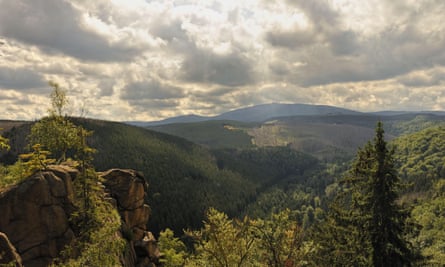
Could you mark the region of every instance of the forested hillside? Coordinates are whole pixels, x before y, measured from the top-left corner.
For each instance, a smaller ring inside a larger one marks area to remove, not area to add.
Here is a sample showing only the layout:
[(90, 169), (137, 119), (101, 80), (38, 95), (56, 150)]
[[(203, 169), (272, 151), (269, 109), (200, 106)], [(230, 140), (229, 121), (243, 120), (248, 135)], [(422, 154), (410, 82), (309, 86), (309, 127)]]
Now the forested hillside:
[[(113, 168), (132, 168), (143, 172), (149, 184), (147, 201), (152, 208), (149, 225), (154, 232), (161, 232), (161, 239), (166, 236), (165, 228), (173, 229), (176, 236), (183, 236), (183, 229), (193, 229), (198, 232), (188, 232), (189, 242), (195, 239), (197, 251), (208, 245), (210, 230), (200, 227), (219, 222), (233, 224), (233, 231), (240, 231), (249, 225), (257, 229), (255, 225), (267, 225), (276, 231), (294, 231), (302, 247), (298, 248), (301, 262), (307, 262), (302, 266), (313, 266), (309, 259), (318, 255), (317, 242), (321, 242), (317, 225), (324, 225), (336, 217), (329, 217), (333, 202), (344, 189), (342, 181), (354, 163), (349, 155), (340, 153), (341, 157), (333, 157), (323, 160), (300, 151), (295, 144), (258, 146), (254, 144), (237, 148), (220, 146), (202, 146), (178, 137), (120, 123), (77, 118), (71, 118), (72, 122), (94, 133), (88, 138), (88, 144), (97, 150), (93, 163), (97, 171)], [(427, 127), (432, 124), (438, 125), (437, 117), (415, 116), (387, 122), (392, 133), (400, 132), (399, 138), (389, 134), (388, 147), (394, 150), (394, 168), (403, 185), (397, 190), (399, 196), (397, 201), (412, 214), (410, 222), (419, 226), (417, 231), (410, 231), (406, 237), (413, 249), (425, 256), (418, 262), (419, 266), (444, 263), (443, 240), (441, 236), (443, 230), (443, 195), (445, 130), (443, 126)], [(13, 161), (17, 154), (27, 151), (22, 145), (27, 142), (23, 138), (28, 135), (31, 124), (18, 123), (5, 132), (12, 150), (3, 155), (3, 162)], [(304, 135), (302, 140), (333, 140), (338, 137), (344, 138), (341, 133), (320, 135), (321, 130), (314, 131), (315, 124), (297, 124), (293, 117), (293, 126), (286, 125), (288, 133)], [(246, 138), (245, 124), (234, 125), (229, 122), (212, 122), (212, 124), (200, 124), (202, 131), (207, 132), (205, 125), (223, 129), (236, 134), (223, 137), (235, 144)], [(345, 125), (344, 133), (348, 132), (354, 140), (362, 140), (362, 148), (367, 146), (363, 133), (370, 133), (364, 125), (353, 128), (351, 122), (341, 126), (337, 116), (336, 122), (317, 126), (326, 129), (338, 129)], [(293, 221), (298, 228), (283, 223), (283, 218)], [(275, 138), (284, 132), (269, 132), (270, 138)], [(183, 252), (184, 258), (203, 257), (198, 255), (193, 256)], [(211, 130), (217, 135), (206, 137), (218, 139), (218, 130)], [(267, 232), (260, 232), (254, 239), (261, 243), (257, 237)], [(248, 221), (237, 221), (247, 215)], [(261, 127), (277, 126), (276, 122)], [(167, 241), (171, 241), (174, 237), (172, 232)], [(193, 133), (193, 127), (188, 130)]]
[(188, 123), (175, 123), (146, 127), (149, 129), (181, 137), (201, 145), (211, 148), (241, 148), (273, 146), (288, 146), (316, 157), (324, 161), (344, 161), (350, 159), (354, 154), (358, 147), (362, 146), (372, 137), (375, 125), (379, 121), (383, 122), (387, 133), (386, 138), (390, 140), (398, 136), (416, 132), (437, 125), (445, 125), (445, 116), (425, 113), (408, 113), (383, 115), (370, 113), (348, 113), (344, 114), (306, 115), (284, 117), (279, 117), (266, 121), (266, 115), (254, 122), (247, 122), (220, 120), (205, 121)]
[[(253, 205), (258, 197), (279, 185), (279, 188), (284, 188), (291, 184), (301, 184), (311, 192), (322, 192), (328, 180), (318, 174), (324, 167), (314, 158), (286, 147), (256, 148), (252, 147), (246, 150), (234, 149), (209, 150), (184, 139), (120, 123), (82, 119), (74, 119), (72, 121), (95, 133), (88, 140), (89, 144), (97, 150), (94, 159), (94, 166), (99, 171), (111, 168), (131, 168), (143, 172), (149, 183), (149, 195), (147, 200), (156, 216), (150, 216), (150, 229), (157, 232), (167, 227), (174, 229), (176, 233), (181, 233), (183, 229), (200, 227), (206, 210), (211, 206), (225, 212), (233, 217), (246, 213), (249, 205)], [(25, 152), (23, 139), (10, 136), (12, 150), (3, 158), (11, 160), (16, 156), (15, 152)], [(29, 125), (12, 129), (15, 136), (24, 137), (29, 129)], [(263, 207), (276, 205), (272, 204)]]
[(206, 209), (211, 206), (223, 210), (232, 216), (239, 214), (243, 208), (255, 195), (256, 185), (230, 169), (221, 170), (217, 168), (215, 159), (209, 151), (204, 148), (183, 139), (150, 131), (140, 128), (118, 123), (83, 120), (77, 120), (82, 126), (95, 132), (89, 142), (99, 151), (95, 157), (94, 164), (99, 171), (115, 167), (136, 169), (143, 172), (149, 184), (149, 195), (147, 200), (156, 216), (151, 216), (150, 226), (155, 232), (165, 228), (169, 227), (180, 233), (183, 229), (200, 227)]

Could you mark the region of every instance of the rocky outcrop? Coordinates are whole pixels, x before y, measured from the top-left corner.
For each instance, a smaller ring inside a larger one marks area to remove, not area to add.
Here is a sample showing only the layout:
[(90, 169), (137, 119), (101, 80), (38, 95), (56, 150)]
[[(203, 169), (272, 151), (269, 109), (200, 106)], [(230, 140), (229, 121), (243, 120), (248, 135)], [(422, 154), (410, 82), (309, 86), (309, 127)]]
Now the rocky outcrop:
[[(73, 167), (59, 166), (49, 166), (46, 170), (37, 172), (17, 185), (0, 192), (0, 233), (0, 252), (0, 264), (4, 263), (1, 259), (17, 262), (16, 266), (37, 267), (49, 266), (69, 242), (75, 241), (75, 233), (69, 223), (70, 216), (76, 209), (74, 199), (75, 198), (72, 181), (77, 177), (78, 171)], [(141, 174), (132, 170), (114, 169), (101, 174), (104, 186), (109, 198), (110, 202), (114, 203), (122, 219), (122, 235), (130, 243), (122, 260), (123, 266), (129, 267), (158, 266), (160, 253), (153, 235), (147, 231), (146, 225), (150, 214), (150, 208), (145, 203), (147, 184)]]
[(9, 264), (14, 263), (14, 265), (12, 266), (18, 267), (22, 267), (22, 261), (20, 256), (16, 251), (15, 247), (11, 244), (8, 238), (5, 234), (0, 232), (0, 266)]
[(48, 266), (64, 247), (74, 239), (74, 234), (69, 225), (69, 216), (75, 210), (74, 201), (74, 196), (72, 184), (72, 178), (76, 176), (77, 170), (64, 166), (51, 166), (46, 171), (37, 172), (33, 175), (17, 185), (5, 191), (0, 193), (0, 208), (1, 212), (0, 221), (0, 231), (5, 233), (20, 255), (25, 266), (30, 267)]
[(125, 238), (129, 240), (130, 244), (130, 249), (125, 257), (124, 266), (155, 266), (159, 264), (160, 253), (153, 235), (147, 231), (146, 225), (150, 214), (150, 209), (148, 205), (144, 204), (148, 187), (144, 178), (141, 174), (133, 170), (113, 169), (101, 174), (103, 179), (103, 183), (111, 198), (114, 199), (114, 202), (122, 219), (122, 231)]

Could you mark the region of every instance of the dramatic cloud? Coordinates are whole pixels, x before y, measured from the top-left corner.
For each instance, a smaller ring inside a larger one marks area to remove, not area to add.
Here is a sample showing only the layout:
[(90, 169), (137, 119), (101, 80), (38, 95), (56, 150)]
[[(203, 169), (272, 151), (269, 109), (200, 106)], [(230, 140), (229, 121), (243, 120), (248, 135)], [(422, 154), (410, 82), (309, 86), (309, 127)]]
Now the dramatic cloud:
[[(3, 0), (0, 12), (0, 34), (7, 38), (11, 38), (15, 40), (39, 47), (44, 53), (61, 53), (84, 60), (93, 61), (99, 61), (128, 60), (132, 58), (140, 52), (137, 48), (125, 43), (124, 38), (116, 35), (113, 41), (105, 32), (100, 32), (99, 26), (103, 26), (108, 27), (88, 15), (87, 13), (83, 13), (68, 2), (56, 0), (29, 0), (7, 1)], [(94, 25), (95, 22), (100, 25)]]
[(153, 120), (184, 114), (212, 115), (244, 106), (274, 102), (291, 103), (327, 104), (364, 111), (389, 109), (402, 110), (422, 110), (445, 109), (445, 2), (436, 0), (359, 0), (288, 0), (266, 1), (178, 0), (169, 1), (81, 0), (0, 0), (0, 112), (5, 119), (35, 119), (45, 114), (47, 97), (51, 89), (47, 85), (48, 80), (55, 81), (68, 90), (74, 116), (81, 111), (92, 117), (115, 120)]

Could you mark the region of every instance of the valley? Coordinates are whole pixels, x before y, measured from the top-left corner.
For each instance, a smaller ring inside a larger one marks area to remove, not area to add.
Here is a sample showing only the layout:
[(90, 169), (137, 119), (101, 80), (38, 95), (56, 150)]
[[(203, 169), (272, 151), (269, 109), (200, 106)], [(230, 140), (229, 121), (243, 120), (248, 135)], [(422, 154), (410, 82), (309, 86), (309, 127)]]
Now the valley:
[[(348, 111), (344, 114), (336, 114), (324, 108), (326, 114), (310, 114), (258, 119), (258, 121), (247, 120), (213, 120), (176, 123), (142, 127), (122, 123), (71, 117), (72, 122), (94, 133), (87, 139), (89, 145), (98, 151), (94, 155), (93, 164), (98, 172), (114, 168), (134, 169), (142, 172), (149, 185), (146, 201), (151, 207), (151, 215), (147, 227), (156, 234), (171, 228), (176, 236), (184, 237), (183, 229), (201, 229), (207, 211), (212, 208), (225, 213), (231, 218), (241, 218), (246, 215), (253, 219), (266, 219), (272, 214), (288, 209), (292, 210), (297, 221), (305, 231), (312, 231), (313, 227), (324, 220), (325, 213), (340, 188), (338, 181), (345, 175), (358, 149), (364, 147), (368, 141), (373, 139), (375, 124), (382, 120), (386, 133), (386, 138), (395, 149), (396, 165), (404, 182), (410, 183), (410, 187), (404, 189), (401, 199), (405, 205), (416, 207), (434, 201), (443, 193), (437, 185), (443, 178), (445, 115), (424, 113), (388, 114), (366, 114)], [(21, 154), (27, 151), (24, 145), (32, 122), (22, 122), (0, 121), (0, 128), (4, 128), (3, 135), (10, 140), (11, 151), (1, 153), (1, 161), (5, 164), (12, 162)], [(423, 232), (423, 238), (430, 238), (432, 243), (438, 241), (428, 232)], [(241, 118), (253, 118), (239, 112), (232, 112)]]

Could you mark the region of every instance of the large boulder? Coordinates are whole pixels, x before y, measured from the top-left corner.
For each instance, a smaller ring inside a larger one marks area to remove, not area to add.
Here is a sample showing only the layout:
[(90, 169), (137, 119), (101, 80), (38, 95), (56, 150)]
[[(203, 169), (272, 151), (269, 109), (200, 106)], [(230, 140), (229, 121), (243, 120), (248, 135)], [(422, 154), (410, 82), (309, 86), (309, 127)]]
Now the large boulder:
[(160, 253), (155, 239), (151, 232), (147, 232), (147, 224), (150, 213), (150, 209), (148, 205), (144, 204), (148, 186), (142, 174), (134, 170), (116, 169), (112, 169), (100, 174), (103, 179), (103, 183), (111, 198), (115, 200), (114, 202), (122, 219), (122, 231), (125, 238), (129, 240), (131, 249), (126, 256), (124, 266), (156, 266), (159, 262)]
[[(49, 266), (65, 247), (75, 240), (75, 233), (69, 223), (71, 214), (76, 211), (74, 190), (72, 182), (79, 173), (76, 169), (66, 166), (49, 166), (45, 171), (39, 171), (18, 184), (0, 192), (0, 235), (0, 264), (16, 261), (16, 266), (37, 267)], [(110, 202), (114, 203), (122, 219), (122, 226), (121, 233), (129, 242), (129, 247), (122, 259), (122, 265), (126, 267), (143, 266), (158, 266), (160, 253), (153, 235), (146, 230), (151, 208), (145, 204), (145, 200), (148, 186), (143, 176), (134, 170), (113, 169), (101, 174), (104, 186)]]
[(20, 255), (25, 266), (30, 267), (48, 266), (59, 254), (61, 250), (75, 238), (74, 233), (70, 227), (69, 222), (69, 216), (75, 210), (72, 180), (77, 174), (77, 170), (66, 166), (51, 166), (46, 170), (37, 172), (33, 175), (22, 182), (0, 193), (0, 209), (2, 213), (0, 217), (0, 231), (5, 233)]

